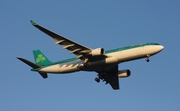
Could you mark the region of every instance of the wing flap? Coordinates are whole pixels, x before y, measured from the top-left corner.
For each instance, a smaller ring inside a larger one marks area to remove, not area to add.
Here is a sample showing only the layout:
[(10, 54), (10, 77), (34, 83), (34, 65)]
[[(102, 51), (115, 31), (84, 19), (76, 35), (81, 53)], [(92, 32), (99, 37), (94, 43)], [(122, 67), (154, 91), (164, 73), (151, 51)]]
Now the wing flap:
[(114, 75), (112, 76), (107, 77), (109, 78), (109, 82), (112, 88), (115, 90), (119, 89), (119, 80), (117, 76)]
[(108, 78), (108, 81), (112, 88), (115, 90), (119, 89), (119, 79), (117, 74), (118, 72), (118, 65), (115, 66), (105, 71), (106, 74)]
[(71, 47), (75, 46), (75, 44), (71, 44), (63, 46), (63, 49), (67, 49)]
[(54, 39), (55, 44), (59, 44), (63, 42), (64, 42), (64, 40), (60, 40)]
[(70, 53), (74, 53), (81, 50), (82, 49), (75, 49), (71, 51), (70, 52)]

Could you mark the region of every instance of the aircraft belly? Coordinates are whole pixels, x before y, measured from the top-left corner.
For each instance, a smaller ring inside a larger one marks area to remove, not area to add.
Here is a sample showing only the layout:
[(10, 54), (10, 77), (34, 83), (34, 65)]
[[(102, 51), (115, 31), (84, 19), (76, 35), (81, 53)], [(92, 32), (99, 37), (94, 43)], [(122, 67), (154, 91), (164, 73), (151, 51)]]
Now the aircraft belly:
[(109, 67), (113, 65), (115, 65), (119, 63), (118, 59), (115, 59), (117, 58), (110, 56), (112, 57), (109, 57), (105, 59), (100, 60), (91, 62), (88, 63), (88, 67), (87, 70), (96, 70), (103, 69)]
[(55, 65), (54, 65), (43, 68), (38, 71), (42, 72), (52, 73), (56, 73), (60, 72), (59, 68), (59, 64)]
[(55, 65), (44, 68), (41, 69), (40, 72), (55, 73), (68, 73), (72, 72), (79, 71), (78, 65), (80, 64), (58, 64), (56, 65)]
[(60, 73), (67, 73), (79, 71), (81, 69), (78, 68), (79, 64), (62, 64), (61, 66), (61, 63), (59, 67), (60, 69)]

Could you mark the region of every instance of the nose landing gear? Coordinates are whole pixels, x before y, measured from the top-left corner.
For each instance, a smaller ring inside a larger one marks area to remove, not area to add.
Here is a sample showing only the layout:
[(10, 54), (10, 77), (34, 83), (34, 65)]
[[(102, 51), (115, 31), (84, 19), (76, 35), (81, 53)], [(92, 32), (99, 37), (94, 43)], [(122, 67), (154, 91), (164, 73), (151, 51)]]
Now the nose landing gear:
[(146, 57), (146, 61), (149, 62), (150, 60), (149, 61), (150, 55), (147, 55)]

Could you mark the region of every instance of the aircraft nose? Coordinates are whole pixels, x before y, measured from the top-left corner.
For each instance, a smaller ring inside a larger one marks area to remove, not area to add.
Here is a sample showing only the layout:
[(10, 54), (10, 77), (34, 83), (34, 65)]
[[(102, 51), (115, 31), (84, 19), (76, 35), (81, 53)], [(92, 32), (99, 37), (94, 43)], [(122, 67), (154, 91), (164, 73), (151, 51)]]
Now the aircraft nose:
[(164, 48), (164, 46), (160, 45), (160, 50), (163, 50)]
[(159, 48), (159, 49), (161, 52), (164, 48), (164, 46), (160, 45)]

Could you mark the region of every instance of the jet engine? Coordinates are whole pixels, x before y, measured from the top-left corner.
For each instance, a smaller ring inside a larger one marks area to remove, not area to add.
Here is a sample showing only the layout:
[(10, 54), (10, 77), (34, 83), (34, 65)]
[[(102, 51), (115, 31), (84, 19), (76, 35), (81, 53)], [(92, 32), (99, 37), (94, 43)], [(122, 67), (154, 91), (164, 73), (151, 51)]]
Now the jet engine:
[(119, 70), (118, 73), (118, 77), (120, 78), (124, 78), (129, 77), (131, 73), (130, 70), (126, 69), (127, 70)]
[(90, 53), (90, 55), (95, 56), (99, 56), (104, 54), (104, 49), (102, 48), (95, 48), (97, 49), (93, 49)]

